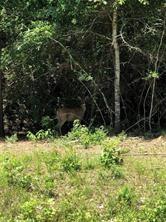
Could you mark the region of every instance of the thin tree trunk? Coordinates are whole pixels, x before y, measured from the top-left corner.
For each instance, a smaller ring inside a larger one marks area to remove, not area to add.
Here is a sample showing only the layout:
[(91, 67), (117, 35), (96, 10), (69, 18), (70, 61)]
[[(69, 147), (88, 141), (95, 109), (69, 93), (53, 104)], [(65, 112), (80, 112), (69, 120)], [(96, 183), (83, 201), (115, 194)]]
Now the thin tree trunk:
[(114, 124), (115, 132), (120, 132), (120, 56), (119, 47), (117, 39), (117, 22), (118, 24), (117, 17), (117, 9), (115, 6), (113, 13), (112, 30), (113, 47), (114, 49), (115, 62), (114, 69), (115, 73), (114, 88), (114, 96), (115, 102), (114, 106), (115, 114), (115, 120)]
[(4, 129), (3, 114), (3, 103), (2, 88), (2, 73), (0, 70), (0, 138), (4, 137)]
[[(154, 77), (153, 81), (152, 92), (151, 99), (151, 103), (149, 115), (149, 128), (151, 132), (152, 130), (151, 122), (152, 118), (153, 110), (154, 102), (155, 88), (156, 84), (156, 80), (158, 76)], [(162, 46), (163, 40), (165, 33), (165, 25), (166, 19), (164, 22), (164, 27), (161, 37), (159, 45), (157, 52), (156, 60), (155, 65), (155, 70), (154, 70), (156, 74), (158, 74), (157, 69), (158, 71), (158, 65), (160, 50)]]
[(149, 127), (150, 133), (152, 130), (151, 122), (152, 118), (152, 115), (154, 102), (154, 98), (155, 90), (156, 80), (154, 77), (153, 81), (152, 92), (151, 98), (151, 102), (149, 116)]

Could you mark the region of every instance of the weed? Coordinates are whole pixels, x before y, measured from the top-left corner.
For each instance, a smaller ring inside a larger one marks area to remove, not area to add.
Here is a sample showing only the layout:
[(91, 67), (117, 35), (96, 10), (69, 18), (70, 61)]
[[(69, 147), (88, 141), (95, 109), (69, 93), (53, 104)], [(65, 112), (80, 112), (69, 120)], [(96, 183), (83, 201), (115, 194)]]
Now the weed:
[(124, 141), (127, 137), (127, 133), (126, 135), (125, 131), (122, 131), (122, 132), (118, 134), (118, 137), (120, 141)]
[(20, 213), (17, 217), (17, 221), (29, 221), (44, 222), (48, 221), (46, 222), (54, 221), (54, 218), (56, 213), (54, 205), (55, 204), (53, 199), (49, 199), (39, 200), (36, 198), (31, 198), (31, 199), (22, 204), (20, 208)]
[(135, 197), (135, 194), (133, 188), (132, 188), (129, 186), (126, 185), (122, 187), (119, 192), (118, 196), (118, 200), (121, 201), (130, 206), (133, 202)]
[(48, 130), (40, 130), (35, 134), (31, 133), (33, 132), (28, 132), (27, 135), (27, 139), (31, 141), (38, 141), (42, 140), (53, 139), (54, 137), (54, 135), (53, 130), (52, 132), (49, 128)]
[(55, 186), (54, 177), (50, 175), (49, 175), (44, 178), (44, 183), (45, 187), (44, 185), (44, 191), (45, 195), (48, 195), (50, 197), (54, 196), (54, 188)]
[(9, 143), (14, 143), (18, 141), (18, 138), (16, 133), (11, 136), (7, 136), (5, 137), (5, 141)]
[(43, 153), (41, 159), (42, 157), (42, 159), (46, 165), (49, 172), (51, 173), (60, 168), (59, 164), (60, 166), (61, 157), (59, 153), (55, 151), (47, 153)]
[(98, 162), (98, 157), (96, 158), (87, 158), (83, 163), (83, 168), (86, 170), (92, 170), (96, 168), (97, 166), (98, 168), (99, 160)]
[(107, 132), (102, 125), (100, 128), (96, 128), (93, 133), (92, 131), (91, 133), (91, 143), (95, 145), (101, 144), (107, 137)]
[(98, 180), (100, 184), (107, 184), (110, 180), (111, 182), (112, 177), (111, 173), (109, 169), (105, 169), (101, 171), (99, 171), (98, 176)]
[(82, 168), (81, 167), (80, 161), (78, 157), (74, 151), (70, 150), (71, 151), (66, 152), (65, 156), (62, 158), (61, 165), (62, 169), (66, 172), (71, 172), (78, 171)]
[(121, 156), (122, 150), (118, 147), (119, 143), (119, 140), (116, 139), (112, 140), (106, 139), (108, 140), (105, 140), (102, 144), (102, 145), (104, 149), (103, 148), (103, 153), (101, 157), (101, 162), (103, 166), (107, 168), (111, 168), (112, 165), (116, 164), (120, 164), (124, 161), (123, 160)]
[(139, 175), (144, 175), (145, 173), (145, 165), (143, 163), (136, 161), (134, 165), (135, 165), (135, 169)]
[(120, 179), (124, 178), (124, 173), (121, 167), (120, 167), (116, 165), (112, 165), (111, 167), (111, 171), (113, 179)]
[(109, 202), (108, 203), (108, 209), (109, 215), (113, 220), (114, 221), (121, 222), (125, 221), (126, 222), (131, 222), (129, 221), (136, 222), (140, 220), (137, 220), (137, 216), (135, 210), (134, 211), (135, 197), (136, 196), (134, 190), (134, 189), (129, 186), (126, 185), (121, 188), (116, 196), (111, 196), (111, 198)]
[[(162, 166), (161, 163), (161, 157), (125, 157), (125, 164), (120, 165), (122, 161), (122, 153), (125, 151), (120, 149), (121, 138), (117, 137), (103, 139), (100, 146), (97, 146), (97, 152), (92, 152), (95, 148), (88, 150), (81, 149), (77, 150), (73, 148), (73, 141), (62, 138), (49, 145), (53, 147), (52, 151), (45, 150), (45, 143), (40, 143), (40, 147), (42, 146), (43, 152), (39, 151), (28, 154), (23, 153), (15, 151), (15, 149), (9, 150), (1, 153), (0, 158), (0, 222), (55, 222), (69, 222), (73, 221), (78, 222), (114, 221), (119, 222), (166, 222), (165, 161), (162, 157)], [(103, 148), (103, 155), (98, 154), (99, 148)], [(31, 143), (26, 143), (30, 146), (35, 146)], [(53, 149), (58, 146), (58, 152)], [(17, 146), (22, 145), (21, 141)], [(123, 173), (125, 171), (125, 180)], [(63, 140), (65, 145), (63, 147)]]
[(43, 118), (42, 116), (41, 124), (43, 128), (43, 129), (48, 130), (49, 129), (53, 129), (54, 127), (54, 119), (52, 119), (48, 116), (44, 116)]
[(37, 141), (36, 135), (29, 131), (27, 134), (27, 139), (31, 141)]
[(28, 175), (25, 171), (24, 173), (25, 166), (22, 162), (14, 158), (6, 158), (3, 164), (4, 169), (8, 184), (14, 186), (20, 186), (22, 188), (26, 188), (24, 189), (30, 190), (32, 185), (32, 179), (31, 175)]
[(72, 203), (69, 198), (62, 201), (59, 207), (57, 214), (57, 218), (59, 218), (58, 222), (59, 221), (70, 222), (70, 221), (81, 222), (93, 222), (100, 221), (97, 213), (94, 209), (93, 211), (89, 209), (89, 207), (85, 201), (82, 197), (79, 197), (79, 203), (78, 201), (78, 197), (74, 196), (72, 196)]
[(101, 144), (101, 143), (105, 138), (106, 140), (107, 133), (104, 129), (103, 127), (95, 129), (93, 132), (89, 130), (86, 126), (80, 124), (80, 123), (77, 119), (75, 122), (74, 120), (74, 125), (72, 131), (69, 133), (68, 134), (67, 138), (70, 140), (75, 140), (77, 141), (86, 148), (87, 148), (91, 145)]
[(157, 196), (153, 199), (151, 199), (145, 203), (146, 204), (142, 207), (141, 214), (138, 216), (143, 220), (141, 221), (145, 221), (152, 222), (150, 221), (157, 222), (165, 222), (166, 220), (166, 196), (165, 192), (159, 196)]

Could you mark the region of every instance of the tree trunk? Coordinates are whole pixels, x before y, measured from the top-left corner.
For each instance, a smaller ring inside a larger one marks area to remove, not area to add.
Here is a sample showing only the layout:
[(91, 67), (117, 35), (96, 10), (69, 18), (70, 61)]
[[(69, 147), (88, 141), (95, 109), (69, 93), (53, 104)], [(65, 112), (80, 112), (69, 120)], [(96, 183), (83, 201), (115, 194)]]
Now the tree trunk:
[(115, 105), (114, 103), (115, 119), (114, 124), (115, 132), (120, 132), (120, 55), (118, 42), (117, 37), (117, 22), (118, 24), (117, 17), (117, 9), (115, 6), (113, 13), (112, 30), (112, 37), (114, 52), (115, 59), (114, 62), (115, 80), (114, 81), (114, 93)]
[(3, 115), (3, 103), (2, 88), (2, 73), (0, 70), (0, 138), (4, 137), (4, 130)]

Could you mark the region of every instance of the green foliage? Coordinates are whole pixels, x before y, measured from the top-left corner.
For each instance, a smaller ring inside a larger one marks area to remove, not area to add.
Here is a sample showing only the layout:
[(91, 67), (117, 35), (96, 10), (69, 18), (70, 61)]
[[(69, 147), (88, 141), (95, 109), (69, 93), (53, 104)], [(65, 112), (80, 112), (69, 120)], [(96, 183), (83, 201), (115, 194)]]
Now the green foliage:
[(49, 129), (47, 130), (40, 130), (35, 134), (31, 133), (33, 132), (28, 132), (27, 135), (27, 139), (31, 141), (38, 141), (42, 140), (53, 139), (54, 137), (54, 133)]
[(91, 145), (94, 145), (101, 144), (102, 141), (106, 139), (107, 133), (104, 129), (103, 127), (95, 129), (93, 133), (91, 130), (90, 130), (85, 126), (80, 124), (80, 122), (76, 120), (75, 122), (74, 120), (74, 125), (72, 131), (68, 133), (68, 136), (67, 136), (69, 140), (75, 140), (82, 144), (85, 148), (87, 148)]
[(144, 5), (148, 5), (149, 4), (149, 0), (140, 0), (138, 1)]
[[(18, 65), (22, 62), (24, 62), (24, 70), (32, 68), (32, 65), (30, 65), (30, 61), (32, 61), (37, 58), (37, 54), (42, 48), (42, 47), (47, 45), (48, 41), (50, 41), (50, 38), (52, 38), (55, 29), (51, 25), (46, 22), (38, 21), (36, 21), (31, 24), (26, 31), (22, 32), (20, 32), (20, 34), (18, 38), (13, 44), (13, 45), (7, 47), (2, 50), (2, 64), (5, 68), (8, 64), (10, 66), (13, 59), (17, 59), (17, 63)], [(31, 58), (27, 57), (28, 54), (31, 54)]]
[[(69, 96), (76, 97), (80, 94), (86, 94), (88, 88), (90, 93), (95, 92), (99, 107), (103, 112), (103, 116), (107, 123), (110, 117), (109, 109), (113, 111), (113, 99), (112, 94), (109, 89), (113, 89), (113, 81), (110, 82), (110, 86), (108, 88), (108, 75), (113, 80), (114, 59), (107, 46), (110, 44), (112, 32), (110, 28), (112, 24), (112, 13), (115, 5), (119, 7), (118, 14), (118, 28), (123, 31), (123, 37), (129, 50), (122, 49), (124, 63), (130, 59), (132, 51), (137, 51), (139, 55), (123, 70), (126, 77), (126, 81), (130, 81), (130, 73), (132, 73), (135, 86), (133, 93), (123, 93), (123, 107), (133, 112), (128, 114), (124, 125), (128, 126), (131, 121), (133, 123), (139, 121), (137, 117), (144, 118), (144, 113), (140, 107), (144, 106), (148, 111), (151, 97), (151, 93), (147, 93), (147, 103), (143, 104), (142, 88), (144, 90), (143, 95), (145, 95), (151, 83), (147, 81), (147, 84), (144, 89), (144, 83), (141, 79), (155, 79), (162, 80), (165, 64), (164, 60), (165, 54), (162, 55), (164, 39), (162, 36), (164, 24), (164, 13), (165, 5), (162, 0), (155, 1), (141, 0), (117, 0), (113, 1), (103, 0), (90, 0), (86, 1), (82, 0), (62, 0), (54, 1), (50, 0), (42, 1), (37, 0), (21, 1), (4, 1), (0, 0), (0, 29), (1, 71), (3, 72), (5, 81), (3, 89), (4, 103), (5, 123), (8, 128), (12, 124), (12, 129), (31, 131), (38, 128), (43, 115), (48, 116), (52, 116), (54, 107), (58, 97), (65, 98)], [(164, 119), (163, 110), (164, 102), (161, 102), (165, 95), (164, 83), (157, 84), (156, 88), (160, 91), (161, 99), (157, 104), (162, 104), (159, 108), (160, 116), (155, 115), (154, 120), (159, 119), (155, 124), (159, 124), (161, 118)], [(103, 124), (100, 114), (96, 109), (94, 114), (95, 118), (94, 125)], [(47, 122), (43, 129), (52, 129), (52, 123)], [(111, 108), (107, 109), (105, 105), (102, 94), (103, 94)], [(92, 110), (92, 104), (89, 104), (88, 110)], [(126, 84), (122, 80), (122, 87), (125, 88)], [(148, 70), (153, 70), (148, 73), (148, 77), (145, 77)], [(80, 87), (81, 81), (86, 87)], [(88, 111), (88, 120), (92, 117)], [(140, 69), (132, 69), (138, 65)], [(19, 107), (24, 107), (23, 112)], [(108, 17), (107, 9), (110, 13)], [(137, 95), (133, 96), (136, 91)], [(133, 104), (131, 108), (129, 104)], [(61, 84), (63, 81), (63, 88)]]
[(55, 28), (56, 27), (51, 26), (49, 23), (41, 21), (36, 21), (31, 23), (31, 29), (29, 29), (23, 33), (23, 40), (24, 44), (17, 47), (19, 51), (21, 46), (22, 47), (24, 48), (25, 44), (26, 46), (31, 45), (31, 46), (36, 45), (39, 47), (44, 43), (44, 44), (46, 43), (45, 41), (50, 39), (53, 35)]
[[(21, 222), (25, 221), (46, 222), (62, 222), (71, 221), (86, 222), (107, 221), (111, 220), (121, 222), (135, 222), (139, 221), (146, 222), (165, 222), (166, 214), (165, 190), (164, 169), (164, 165), (161, 169), (161, 157), (151, 157), (144, 160), (140, 159), (136, 160), (141, 163), (141, 172), (133, 158), (126, 158), (124, 165), (115, 164), (111, 164), (110, 167), (102, 168), (99, 160), (100, 154), (100, 149), (97, 145), (98, 154), (93, 152), (94, 148), (89, 150), (71, 148), (71, 142), (69, 147), (59, 145), (59, 138), (55, 142), (49, 143), (49, 147), (53, 146), (51, 151), (46, 151), (44, 144), (43, 151), (36, 151), (28, 153), (15, 153), (15, 155), (4, 152), (0, 157), (0, 200), (0, 221), (5, 221), (9, 222), (16, 221)], [(120, 146), (121, 137), (113, 137), (103, 142), (112, 144), (116, 147)], [(36, 144), (28, 143), (29, 144), (36, 147)], [(122, 173), (125, 172), (125, 177)]]
[(148, 80), (155, 79), (159, 79), (159, 73), (158, 73), (155, 71), (150, 71), (147, 77), (146, 77), (142, 79)]
[(115, 179), (120, 179), (124, 178), (124, 173), (122, 168), (116, 165), (112, 165), (111, 167), (112, 177)]
[[(156, 128), (162, 127), (165, 122), (165, 58), (165, 38), (164, 34), (165, 22), (165, 4), (163, 0), (116, 0), (112, 1), (106, 0), (21, 0), (0, 0), (0, 71), (3, 76), (2, 86), (3, 92), (5, 128), (10, 131), (27, 131), (38, 129), (42, 123), (43, 130), (36, 133), (28, 133), (28, 139), (35, 141), (53, 138), (52, 128), (53, 122), (48, 116), (53, 116), (54, 108), (58, 97), (75, 96), (89, 92), (95, 96), (99, 107), (106, 122), (110, 123), (110, 115), (102, 98), (106, 98), (111, 112), (113, 108), (113, 98), (112, 94), (114, 74), (114, 60), (111, 48), (112, 37), (111, 39), (112, 12), (115, 5), (119, 7), (118, 14), (118, 30), (124, 39), (120, 39), (121, 47), (123, 77), (121, 82), (122, 90), (122, 103), (124, 127), (138, 123), (140, 128), (146, 128), (149, 105), (151, 101), (151, 82), (157, 79), (154, 96), (154, 114), (152, 120)], [(161, 166), (161, 159), (157, 157), (146, 158), (146, 164), (134, 167), (134, 160), (125, 157), (125, 164), (119, 167), (122, 160), (120, 146), (120, 141), (126, 138), (124, 134), (112, 139), (106, 139), (106, 132), (101, 128), (93, 131), (84, 126), (77, 125), (70, 134), (60, 142), (57, 140), (49, 146), (49, 153), (44, 144), (43, 153), (32, 152), (27, 159), (23, 157), (22, 151), (17, 150), (15, 157), (5, 152), (14, 152), (13, 149), (4, 149), (5, 153), (0, 156), (0, 222), (7, 222), (88, 222), (105, 221), (128, 222), (166, 222), (165, 196), (158, 186), (165, 187), (165, 173)], [(94, 125), (104, 124), (102, 123), (100, 110), (89, 102), (87, 106), (87, 119), (94, 117)], [(17, 142), (17, 136), (6, 137), (7, 142)], [(78, 143), (86, 147), (92, 146), (90, 150), (79, 149)], [(63, 153), (63, 143), (69, 144), (64, 147), (70, 149), (67, 153)], [(103, 146), (103, 156), (99, 158), (100, 146)], [(71, 147), (76, 145), (79, 150), (71, 151)], [(31, 148), (35, 148), (36, 144), (28, 143)], [(127, 174), (123, 177), (123, 168)], [(155, 167), (154, 160), (158, 161)], [(151, 70), (147, 75), (147, 70)], [(126, 182), (130, 185), (125, 186)]]
[(17, 133), (16, 133), (11, 136), (7, 136), (5, 137), (5, 141), (9, 143), (14, 143), (18, 141)]
[(93, 3), (95, 7), (99, 6), (106, 5), (108, 4), (108, 0), (88, 0), (88, 1)]
[(140, 162), (135, 162), (135, 169), (139, 175), (144, 175), (146, 171), (144, 164), (143, 164)]
[[(74, 0), (70, 1), (66, 0), (59, 0), (56, 9), (56, 18), (57, 24), (63, 26), (63, 28), (67, 26), (68, 25), (69, 27), (74, 26), (78, 26), (83, 23), (83, 19), (87, 19), (83, 16), (87, 15), (90, 10), (90, 8), (88, 8), (88, 2), (80, 0)], [(82, 10), (83, 9), (85, 10)]]
[(150, 221), (159, 222), (164, 222), (166, 218), (166, 205), (165, 194), (160, 193), (153, 199), (154, 198), (149, 198), (144, 204), (141, 209), (141, 211), (138, 217), (140, 220), (145, 221), (152, 222)]
[[(105, 5), (106, 5), (110, 2), (107, 0), (89, 0), (89, 2), (94, 2), (92, 3), (96, 5), (94, 6)], [(128, 1), (126, 0), (115, 0), (114, 3), (114, 4), (123, 5)], [(144, 5), (148, 5), (149, 4), (149, 0), (139, 0), (137, 1)]]
[(51, 129), (53, 129), (54, 125), (54, 120), (52, 119), (48, 116), (44, 116), (41, 121), (41, 123), (42, 127), (46, 130)]
[(20, 213), (18, 217), (17, 216), (17, 221), (36, 221), (40, 222), (53, 221), (55, 216), (56, 211), (55, 213), (54, 203), (53, 199), (39, 200), (36, 198), (31, 198), (31, 199), (22, 204), (20, 208)]
[[(137, 1), (144, 5), (148, 5), (149, 4), (149, 0), (139, 0)], [(117, 2), (119, 5), (123, 5), (128, 2), (127, 1), (127, 0), (117, 0)]]
[(35, 135), (36, 134), (31, 133), (33, 132), (28, 132), (27, 135), (27, 139), (31, 141), (36, 141), (37, 139)]
[(159, 192), (158, 191), (159, 197), (158, 195), (154, 198), (151, 197), (147, 199), (143, 198), (140, 198), (143, 200), (138, 200), (138, 198), (136, 194), (136, 190), (132, 187), (128, 185), (124, 185), (119, 191), (117, 197), (112, 197), (112, 198), (108, 204), (109, 214), (116, 221), (120, 222), (125, 221), (129, 222), (130, 221), (135, 222), (140, 221), (153, 222), (151, 221), (158, 222), (164, 222), (166, 218), (165, 198), (163, 194)]
[(70, 150), (69, 150), (62, 159), (61, 164), (62, 170), (64, 170), (66, 172), (70, 172), (79, 171), (81, 169), (81, 165), (79, 157), (78, 157), (74, 151)]
[(45, 163), (49, 172), (51, 173), (58, 169), (59, 169), (59, 164), (61, 160), (61, 157), (59, 153), (55, 151), (51, 152), (50, 152), (46, 154), (42, 154), (42, 157), (40, 158), (44, 159), (44, 163)]
[(36, 134), (36, 139), (39, 140), (52, 139), (53, 138), (53, 134), (51, 130), (49, 128), (48, 130), (44, 131), (46, 130), (39, 130)]
[(127, 137), (127, 133), (126, 135), (125, 131), (122, 131), (122, 132), (118, 134), (117, 138), (121, 141), (124, 141)]
[(133, 188), (132, 188), (128, 186), (124, 186), (124, 188), (123, 186), (119, 192), (118, 197), (119, 201), (121, 201), (130, 206), (133, 202), (135, 197), (135, 194)]
[(15, 158), (11, 158), (9, 157), (8, 159), (7, 157), (3, 163), (3, 166), (7, 180), (8, 184), (12, 186), (18, 186), (22, 188), (26, 188), (24, 189), (29, 190), (31, 189), (32, 181), (32, 177), (25, 172), (25, 167), (24, 163), (23, 163)]
[[(77, 195), (79, 195), (79, 193), (77, 191), (74, 195), (73, 193), (73, 202), (70, 201), (70, 197), (65, 199), (61, 204), (59, 207), (58, 212), (59, 221), (71, 221), (82, 222), (80, 221), (89, 222), (94, 222), (99, 220), (99, 216), (98, 215), (97, 210), (90, 210), (84, 199), (80, 196), (79, 199), (81, 203), (80, 205), (77, 200)], [(78, 206), (79, 204), (79, 208)]]
[(54, 197), (54, 193), (55, 185), (54, 177), (51, 175), (49, 175), (45, 177), (43, 191), (42, 189), (42, 193), (49, 197)]
[(114, 138), (116, 139), (108, 140), (110, 139), (105, 140), (102, 144), (103, 148), (103, 152), (101, 158), (101, 163), (104, 167), (109, 168), (110, 168), (113, 166), (111, 165), (122, 164), (123, 160), (121, 156), (122, 152), (122, 151), (119, 147), (119, 142), (120, 144), (119, 138)]
[(81, 81), (88, 81), (86, 82), (93, 80), (93, 78), (90, 74), (83, 71), (80, 71), (78, 74), (79, 77), (77, 78)]
[(166, 201), (165, 196), (164, 198), (157, 200), (156, 201), (154, 208), (150, 207), (143, 209), (145, 210), (144, 215), (145, 213), (144, 218), (145, 216), (146, 220), (156, 222), (164, 222), (166, 218)]
[(92, 170), (96, 168), (94, 167), (97, 167), (99, 163), (98, 157), (96, 158), (91, 159), (93, 158), (87, 158), (86, 161), (83, 162), (83, 168), (86, 170)]

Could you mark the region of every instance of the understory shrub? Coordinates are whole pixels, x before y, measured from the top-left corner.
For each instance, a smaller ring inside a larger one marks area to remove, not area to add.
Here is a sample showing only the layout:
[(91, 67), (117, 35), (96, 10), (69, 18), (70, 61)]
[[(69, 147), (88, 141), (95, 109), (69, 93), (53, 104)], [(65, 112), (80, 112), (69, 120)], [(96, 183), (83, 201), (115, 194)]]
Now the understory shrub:
[(53, 131), (50, 129), (46, 130), (39, 130), (37, 133), (33, 134), (32, 132), (28, 132), (27, 135), (27, 139), (31, 141), (37, 141), (50, 139), (54, 139), (54, 135), (55, 136)]
[(121, 154), (122, 154), (122, 150), (119, 146), (120, 140), (119, 142), (119, 138), (114, 138), (116, 139), (108, 139), (104, 141), (103, 140), (102, 146), (103, 148), (103, 152), (100, 159), (101, 160), (101, 164), (105, 167), (107, 168), (111, 168), (113, 166), (111, 165), (122, 164), (123, 162), (123, 160)]
[(18, 141), (18, 137), (16, 132), (15, 134), (14, 134), (11, 136), (6, 136), (5, 138), (5, 142), (14, 143)]
[(76, 153), (73, 150), (69, 150), (69, 152), (68, 150), (64, 156), (61, 161), (61, 165), (62, 169), (66, 172), (70, 172), (79, 171), (81, 169), (81, 165), (80, 160)]
[(91, 145), (94, 145), (101, 144), (102, 141), (106, 139), (107, 136), (107, 132), (105, 131), (103, 127), (97, 128), (93, 131), (92, 131), (85, 126), (86, 125), (81, 125), (79, 121), (75, 119), (72, 131), (68, 133), (67, 138), (67, 139), (72, 140), (78, 141), (78, 142), (86, 148), (87, 148)]

